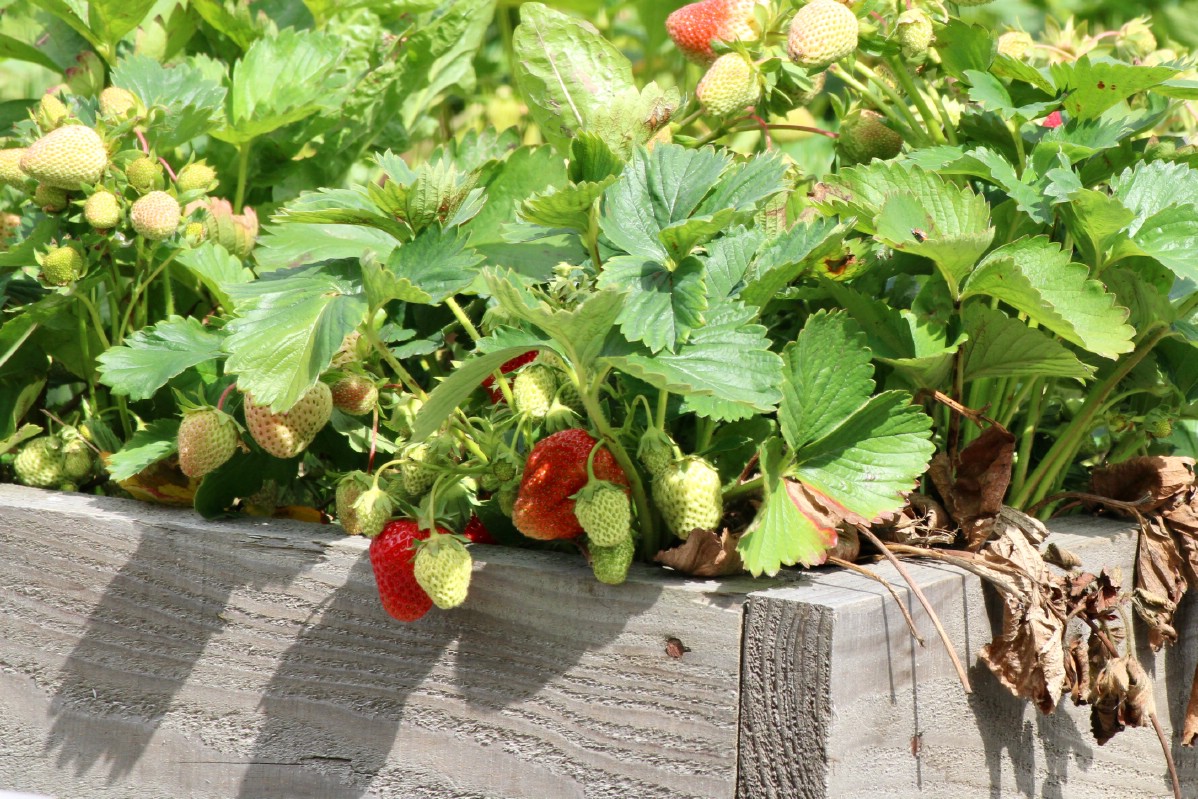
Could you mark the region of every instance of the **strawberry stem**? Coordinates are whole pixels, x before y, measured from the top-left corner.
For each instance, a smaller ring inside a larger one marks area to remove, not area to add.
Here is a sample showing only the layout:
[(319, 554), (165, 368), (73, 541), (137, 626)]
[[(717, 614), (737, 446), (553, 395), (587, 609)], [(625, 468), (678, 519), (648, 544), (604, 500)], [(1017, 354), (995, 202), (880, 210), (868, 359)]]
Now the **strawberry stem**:
[(223, 410), (223, 406), (227, 398), (236, 387), (236, 382), (229, 384), (223, 391), (218, 400), (215, 408), (219, 411)]
[(369, 451), (367, 467), (367, 473), (370, 473), (373, 467), (373, 463), (376, 453), (376, 448), (378, 437), (380, 415), (377, 402), (373, 410), (373, 416), (370, 447)]

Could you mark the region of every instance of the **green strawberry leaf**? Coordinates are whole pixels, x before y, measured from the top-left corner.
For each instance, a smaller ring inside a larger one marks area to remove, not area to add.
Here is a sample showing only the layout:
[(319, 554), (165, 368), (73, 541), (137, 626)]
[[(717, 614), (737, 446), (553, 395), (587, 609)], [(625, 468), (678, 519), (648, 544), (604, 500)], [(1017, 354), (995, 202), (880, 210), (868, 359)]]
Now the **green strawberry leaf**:
[(204, 69), (205, 61), (197, 56), (168, 67), (147, 56), (134, 55), (122, 60), (112, 72), (112, 85), (131, 91), (148, 109), (157, 107), (164, 110), (147, 129), (147, 139), (163, 152), (175, 148), (211, 131), (221, 120), (227, 90)]
[(715, 240), (707, 247), (708, 255), (703, 259), (705, 264), (708, 304), (715, 305), (740, 293), (742, 284), (750, 269), (755, 254), (765, 239), (763, 232), (756, 228), (746, 228), (740, 227)]
[(339, 106), (346, 87), (346, 76), (339, 70), (344, 50), (342, 38), (333, 34), (284, 29), (276, 35), (259, 39), (251, 45), (245, 55), (233, 68), (227, 114), (227, 126), (215, 133), (216, 137), (233, 144), (244, 144), (260, 136), (319, 112), (333, 110)]
[(830, 433), (869, 398), (874, 390), (873, 367), (866, 337), (857, 324), (844, 312), (829, 313), (820, 311), (809, 318), (798, 338), (784, 349), (783, 358), (785, 366), (781, 405), (777, 414), (784, 438), (791, 449), (798, 450)]
[(507, 315), (523, 321), (536, 328), (552, 339), (575, 367), (590, 370), (603, 349), (606, 339), (615, 326), (617, 317), (626, 298), (620, 292), (608, 291), (595, 292), (582, 304), (571, 310), (558, 310), (531, 295), (510, 271), (489, 270), (485, 274), (486, 284), (491, 295)]
[(996, 230), (990, 226), (989, 207), (984, 198), (965, 188), (958, 188), (936, 177), (934, 181), (918, 181), (917, 193), (896, 193), (887, 197), (874, 223), (880, 240), (897, 250), (929, 258), (938, 268), (953, 295), (957, 294), (961, 282), (972, 270), (992, 242)]
[(797, 461), (792, 473), (809, 488), (813, 488), (840, 508), (869, 520), (901, 507), (904, 496), (916, 487), (935, 450), (930, 438), (932, 422), (920, 407), (912, 404), (910, 393), (889, 390), (874, 396), (827, 435), (796, 453)]
[(179, 264), (191, 272), (212, 295), (224, 310), (231, 312), (235, 310), (235, 305), (223, 287), (227, 285), (236, 285), (252, 282), (255, 278), (253, 272), (243, 265), (241, 261), (222, 247), (212, 242), (204, 242), (199, 247), (181, 250), (176, 259)]
[(807, 271), (814, 260), (839, 252), (850, 225), (837, 224), (834, 218), (820, 217), (809, 222), (797, 224), (788, 231), (771, 240), (761, 247), (744, 277), (745, 286), (736, 296), (748, 305), (763, 307), (784, 288)]
[(625, 336), (631, 341), (641, 341), (654, 352), (665, 350), (675, 352), (704, 321), (703, 313), (708, 307), (704, 262), (696, 257), (685, 257), (672, 269), (657, 261), (633, 255), (615, 257), (607, 261), (597, 283), (599, 289), (627, 290), (626, 301), (617, 319)]
[[(438, 3), (406, 31), (400, 57), (402, 70), (396, 81), (399, 92), (391, 106), (407, 130), (413, 129), (448, 90), (474, 83), (473, 62), (482, 47), (488, 28), (495, 17), (496, 0), (452, 0)], [(522, 7), (520, 15), (527, 13)], [(338, 8), (344, 3), (335, 2)], [(426, 8), (435, 5), (427, 2)]]
[(782, 360), (771, 350), (765, 327), (753, 323), (754, 311), (738, 303), (728, 301), (708, 314), (707, 324), (696, 330), (689, 341), (679, 347), (676, 353), (660, 352), (653, 354), (626, 341), (611, 344), (605, 354), (607, 363), (658, 388), (685, 395), (687, 408), (702, 416), (726, 421), (745, 418), (757, 412), (771, 412), (781, 398), (778, 388)]
[(549, 349), (545, 342), (523, 333), (528, 342), (493, 350), (469, 360), (458, 367), (439, 385), (429, 395), (414, 421), (410, 442), (415, 443), (422, 442), (439, 431), (444, 423), (456, 409), (462, 405), (487, 377), (499, 369), (505, 362), (534, 349)]
[(227, 513), (232, 507), (236, 499), (250, 497), (261, 489), (266, 480), (273, 480), (280, 485), (286, 485), (295, 479), (299, 459), (280, 459), (263, 452), (255, 450), (248, 453), (238, 451), (222, 466), (205, 476), (196, 492), (193, 502), (194, 509), (207, 519), (217, 518)]
[(1050, 68), (1054, 83), (1058, 91), (1066, 95), (1063, 105), (1069, 115), (1078, 119), (1093, 119), (1134, 94), (1159, 85), (1178, 74), (1177, 68), (1161, 66), (1155, 67), (1134, 65), (1108, 60), (1092, 60), (1088, 54), (1074, 61), (1054, 64)]
[(967, 337), (960, 333), (954, 341), (949, 342), (947, 325), (935, 318), (929, 319), (910, 310), (898, 310), (840, 283), (825, 280), (824, 286), (840, 306), (847, 311), (866, 334), (867, 345), (872, 352), (874, 359), (890, 366), (914, 388), (937, 388), (943, 385), (952, 367), (953, 357)]
[(976, 296), (989, 296), (1006, 303), (1068, 341), (1104, 357), (1114, 358), (1133, 349), (1134, 329), (1125, 323), (1128, 310), (1115, 304), (1114, 296), (1107, 293), (1101, 283), (1089, 278), (1089, 270), (1081, 264), (1071, 263), (1071, 255), (1045, 236), (1023, 238), (997, 248), (984, 258), (962, 288), (961, 299)]
[(12, 434), (0, 440), (0, 456), (12, 450), (24, 442), (35, 437), (41, 433), (43, 428), (33, 424), (25, 424), (16, 429)]
[(692, 150), (676, 145), (662, 145), (651, 151), (639, 150), (627, 165), (619, 178), (605, 193), (600, 228), (607, 240), (626, 253), (664, 261), (670, 255), (658, 237), (662, 230), (691, 216), (715, 186), (729, 164), (729, 157), (710, 148)]
[(87, 4), (88, 21), (91, 28), (103, 42), (107, 44), (110, 51), (115, 50), (115, 45), (123, 38), (139, 26), (156, 5), (156, 0), (89, 0)]
[(566, 169), (559, 152), (548, 146), (517, 148), (485, 174), (482, 183), (486, 193), (486, 204), (476, 218), (468, 225), (474, 247), (505, 241), (503, 227), (521, 217), (528, 222), (550, 228), (568, 228), (579, 218), (570, 211), (583, 206), (584, 225), (590, 225), (590, 204), (578, 195), (595, 192), (598, 197), (603, 188), (579, 187), (577, 194), (566, 178)]
[(521, 22), (514, 32), (512, 45), (516, 61), (515, 78), (529, 109), (529, 113), (547, 140), (562, 152), (569, 152), (569, 140), (587, 128), (591, 118), (606, 105), (612, 104), (625, 90), (635, 90), (630, 61), (589, 23), (541, 4), (523, 3), (520, 9)]
[(1021, 105), (1016, 105), (1007, 89), (998, 78), (989, 73), (975, 70), (967, 70), (964, 75), (971, 86), (969, 93), (970, 99), (984, 109), (996, 113), (1005, 119), (1015, 120), (1017, 124), (1043, 115), (1056, 107), (1059, 103), (1051, 97), (1039, 102)]
[(325, 264), (273, 273), (253, 283), (224, 286), (225, 290), (237, 304), (238, 316), (229, 323), (225, 348), (229, 355), (225, 372), (238, 375), (239, 390), (252, 394), (257, 403), (270, 406), (276, 412), (288, 410), (310, 388), (329, 365), (345, 337), (363, 322), (369, 306), (354, 265)]
[(411, 237), (412, 230), (406, 223), (398, 220), (393, 213), (385, 213), (367, 193), (357, 189), (320, 189), (314, 192), (306, 192), (279, 210), (276, 219), (282, 224), (358, 225), (369, 226), (388, 233), (393, 237), (401, 241)]
[(964, 373), (966, 382), (986, 378), (1034, 376), (1068, 378), (1084, 381), (1094, 376), (1094, 369), (1081, 361), (1065, 347), (1050, 336), (981, 303), (967, 303), (961, 315), (969, 338), (962, 355), (965, 359)]
[(353, 225), (317, 224), (276, 224), (268, 227), (259, 239), (254, 251), (254, 256), (260, 273), (323, 261), (352, 259), (357, 260), (371, 254), (380, 259), (387, 259), (398, 243), (394, 236), (378, 229)]
[(1182, 163), (1171, 163), (1162, 161), (1142, 162), (1111, 179), (1112, 195), (1135, 215), (1127, 228), (1133, 236), (1149, 218), (1172, 206), (1198, 206), (1198, 171)]
[(112, 479), (119, 482), (132, 477), (144, 469), (177, 452), (177, 435), (180, 422), (179, 418), (161, 418), (152, 422), (143, 429), (136, 431), (121, 450), (112, 454), (105, 465)]
[(222, 357), (223, 334), (219, 331), (204, 327), (198, 319), (172, 316), (167, 319), (135, 333), (127, 338), (123, 345), (116, 346), (100, 354), (97, 358), (102, 381), (113, 389), (114, 394), (126, 396), (133, 400), (149, 399), (172, 378), (197, 365)]
[(601, 182), (589, 182), (578, 184), (570, 184), (561, 188), (553, 187), (529, 197), (520, 204), (520, 216), (523, 221), (551, 228), (563, 228), (584, 232), (590, 228), (592, 207), (615, 178), (609, 178)]
[(393, 252), (386, 265), (386, 270), (396, 279), (408, 282), (422, 291), (428, 299), (417, 299), (407, 294), (407, 301), (422, 302), (426, 304), (441, 304), (448, 298), (467, 289), (480, 276), (479, 267), (484, 257), (467, 245), (468, 235), (460, 228), (443, 229), (435, 224)]
[(781, 444), (777, 439), (771, 439), (761, 447), (759, 461), (763, 474), (763, 503), (749, 529), (741, 538), (737, 547), (747, 570), (755, 576), (775, 575), (783, 565), (818, 566), (825, 561), (827, 551), (836, 544), (839, 517), (819, 505), (815, 497), (800, 484), (784, 476), (784, 459)]
[(936, 50), (940, 54), (945, 72), (960, 80), (967, 80), (966, 72), (970, 70), (985, 71), (989, 69), (996, 52), (996, 39), (993, 31), (981, 25), (972, 25), (957, 19), (950, 19), (947, 24), (936, 31)]

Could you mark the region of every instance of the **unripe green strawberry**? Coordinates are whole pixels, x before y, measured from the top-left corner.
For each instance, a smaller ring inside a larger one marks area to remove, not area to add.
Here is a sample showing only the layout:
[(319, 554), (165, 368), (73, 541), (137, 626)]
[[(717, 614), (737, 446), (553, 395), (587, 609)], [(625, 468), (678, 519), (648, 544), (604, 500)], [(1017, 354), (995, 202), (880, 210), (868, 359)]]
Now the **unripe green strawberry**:
[(374, 382), (363, 375), (350, 374), (337, 380), (331, 387), (332, 397), (334, 406), (346, 413), (352, 415), (361, 415), (371, 412), (376, 406), (378, 398), (378, 391)]
[(110, 87), (103, 90), (99, 96), (99, 110), (103, 116), (121, 120), (128, 118), (135, 110), (138, 104), (137, 98), (129, 91), (116, 87)]
[(41, 260), (41, 274), (44, 281), (49, 284), (57, 286), (66, 286), (78, 279), (84, 269), (84, 257), (76, 244), (68, 244), (63, 246), (50, 248), (46, 251)]
[(268, 406), (261, 406), (254, 403), (251, 397), (247, 396), (244, 408), (247, 429), (255, 441), (269, 454), (282, 459), (292, 458), (303, 452), (330, 419), (332, 408), (331, 390), (324, 382), (317, 381), (294, 406), (285, 412), (273, 413)]
[(61, 126), (69, 118), (69, 111), (66, 105), (56, 96), (48, 93), (42, 96), (35, 117), (36, 124), (44, 131), (50, 131)]
[(513, 382), (512, 388), (515, 410), (536, 419), (543, 419), (550, 410), (557, 388), (558, 380), (556, 371), (552, 367), (534, 362), (520, 370)]
[(631, 535), (631, 506), (626, 490), (608, 481), (595, 480), (588, 483), (575, 497), (574, 513), (591, 543), (599, 548), (616, 546)]
[(1144, 430), (1150, 437), (1157, 438), (1167, 438), (1172, 434), (1174, 426), (1173, 422), (1169, 415), (1162, 411), (1152, 411), (1147, 416), (1144, 423)]
[(101, 190), (96, 192), (85, 202), (83, 212), (85, 219), (90, 226), (98, 230), (110, 230), (114, 228), (120, 223), (121, 215), (119, 200), (113, 193)]
[(65, 477), (70, 480), (79, 481), (90, 475), (94, 466), (94, 459), (91, 449), (83, 439), (77, 437), (65, 442), (62, 449), (63, 459), (63, 472)]
[(1021, 61), (1032, 48), (1034, 41), (1028, 32), (1011, 30), (1004, 33), (998, 37), (997, 48), (998, 53)]
[(361, 530), (354, 507), (355, 502), (372, 486), (372, 479), (363, 471), (354, 471), (347, 474), (338, 482), (335, 492), (335, 510), (337, 519), (347, 534), (354, 535), (360, 534)]
[(834, 0), (813, 0), (798, 11), (792, 21), (788, 37), (788, 54), (794, 63), (812, 70), (821, 70), (853, 53), (858, 45), (859, 27), (857, 18), (849, 9)]
[(596, 579), (600, 582), (611, 585), (618, 585), (624, 583), (635, 553), (635, 547), (632, 537), (629, 535), (612, 547), (602, 547), (594, 546), (590, 547), (591, 566)]
[(180, 207), (176, 199), (163, 191), (152, 191), (135, 201), (130, 210), (130, 221), (136, 233), (151, 241), (156, 241), (168, 238), (176, 232), (180, 221)]
[(866, 109), (858, 109), (849, 113), (842, 121), (837, 144), (837, 149), (846, 163), (868, 163), (875, 158), (885, 160), (895, 157), (901, 152), (903, 141), (902, 136), (885, 125), (882, 116), (874, 111)]
[(66, 209), (68, 202), (67, 190), (44, 183), (38, 183), (32, 198), (34, 205), (49, 213), (57, 213)]
[(515, 506), (519, 493), (519, 484), (509, 484), (501, 487), (496, 495), (496, 502), (499, 509), (505, 516), (512, 517)]
[(188, 246), (193, 247), (199, 246), (205, 239), (205, 232), (203, 224), (198, 222), (192, 222), (186, 224), (182, 235)]
[(194, 191), (211, 191), (217, 185), (217, 178), (215, 170), (203, 161), (198, 161), (185, 166), (179, 171), (176, 182), (177, 190), (182, 193)]
[(414, 573), (417, 582), (439, 608), (450, 609), (461, 605), (466, 599), (472, 574), (472, 557), (463, 544), (454, 536), (438, 533), (432, 535), (418, 547), (415, 558)]
[(129, 163), (125, 170), (125, 174), (129, 184), (138, 191), (144, 194), (163, 187), (164, 183), (164, 167), (155, 159), (148, 156), (142, 156)]
[(429, 467), (426, 462), (432, 456), (429, 448), (424, 444), (418, 444), (406, 449), (398, 468), (400, 473), (401, 484), (405, 492), (411, 497), (419, 497), (424, 495), (432, 486), (435, 481), (437, 472)]
[(76, 190), (83, 184), (93, 184), (99, 181), (108, 165), (108, 154), (102, 139), (93, 129), (82, 125), (70, 124), (51, 131), (27, 148), (20, 162), (21, 169), (32, 178), (51, 186), (69, 190)]
[(51, 436), (41, 436), (26, 443), (18, 453), (14, 461), (14, 471), (18, 481), (28, 486), (46, 488), (58, 486), (64, 479), (62, 447), (60, 440)]
[(179, 466), (181, 471), (188, 477), (199, 478), (215, 470), (227, 462), (235, 452), (239, 441), (238, 425), (230, 415), (212, 406), (186, 410), (177, 433)]
[(0, 185), (6, 185), (21, 188), (29, 178), (20, 167), (20, 162), (26, 151), (25, 147), (0, 150)]
[(664, 431), (654, 428), (650, 428), (643, 434), (638, 446), (637, 456), (651, 478), (655, 478), (664, 472), (675, 459), (675, 448), (674, 443)]
[(711, 464), (699, 457), (691, 456), (673, 462), (652, 482), (653, 499), (669, 529), (681, 539), (686, 540), (694, 530), (714, 530), (723, 517), (721, 481), (718, 473)]
[(1146, 57), (1157, 49), (1157, 39), (1144, 19), (1133, 19), (1122, 26), (1116, 38), (1116, 49), (1120, 55), (1129, 60), (1136, 61)]
[(928, 13), (921, 8), (915, 7), (904, 12), (896, 20), (895, 37), (899, 45), (904, 58), (911, 60), (921, 59), (926, 55), (934, 37), (933, 22)]
[(760, 98), (761, 86), (756, 70), (751, 62), (741, 54), (733, 52), (722, 55), (711, 65), (697, 87), (696, 96), (708, 114), (719, 117), (728, 117), (742, 112), (749, 106), (755, 105)]
[(347, 528), (347, 532), (364, 535), (369, 538), (373, 538), (379, 534), (393, 513), (393, 504), (391, 498), (384, 490), (372, 487), (361, 494), (353, 504), (353, 515), (357, 529), (352, 531)]

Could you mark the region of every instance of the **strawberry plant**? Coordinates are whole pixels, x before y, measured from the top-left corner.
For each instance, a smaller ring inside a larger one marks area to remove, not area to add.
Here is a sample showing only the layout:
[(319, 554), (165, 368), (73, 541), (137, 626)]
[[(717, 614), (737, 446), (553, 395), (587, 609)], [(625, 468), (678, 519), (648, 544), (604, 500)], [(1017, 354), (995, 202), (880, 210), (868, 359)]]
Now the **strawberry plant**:
[[(1194, 148), (1195, 59), (1153, 19), (1123, 19), (1111, 6), (1023, 31), (985, 3), (751, 0), (607, 3), (598, 28), (560, 4), (449, 1), (399, 5), (307, 3), (290, 13), (218, 14), (203, 4), (152, 17), (96, 3), (85, 21), (64, 5), (46, 16), (6, 14), (0, 25), (43, 26), (63, 46), (5, 51), (63, 75), (43, 96), (5, 105), (0, 269), (0, 444), (15, 480), (193, 505), (206, 516), (241, 511), (336, 519), (347, 533), (367, 535), (384, 608), (403, 621), (467, 601), (472, 541), (560, 548), (586, 558), (600, 583), (621, 584), (634, 559), (707, 575), (853, 561), (859, 535), (875, 554), (944, 559), (999, 583), (1011, 607), (1049, 619), (1038, 628), (1010, 609), (1008, 636), (982, 654), (1002, 682), (1046, 711), (1084, 682), (1094, 708), (1126, 704), (1117, 675), (1141, 668), (1111, 605), (1093, 600), (1103, 580), (1038, 551), (1036, 520), (1079, 500), (1173, 525), (1147, 559), (1131, 589), (1102, 588), (1150, 625), (1154, 647), (1169, 643), (1173, 612), (1193, 577), (1194, 533), (1175, 515), (1193, 502), (1196, 443), (1198, 152)], [(1060, 666), (1066, 618), (1091, 626), (1095, 666), (1116, 676), (1088, 682)], [(1157, 474), (1181, 467), (1184, 486), (1149, 501), (1123, 495), (1107, 470)], [(1137, 713), (1095, 716), (1100, 738), (1155, 717), (1141, 693)]]

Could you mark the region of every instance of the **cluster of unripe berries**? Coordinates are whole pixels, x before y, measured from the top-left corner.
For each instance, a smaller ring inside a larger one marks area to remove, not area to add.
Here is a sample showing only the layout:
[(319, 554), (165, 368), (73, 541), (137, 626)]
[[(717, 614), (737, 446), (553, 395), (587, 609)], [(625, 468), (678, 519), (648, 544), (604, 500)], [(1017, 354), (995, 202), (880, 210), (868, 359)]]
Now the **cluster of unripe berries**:
[(56, 435), (43, 435), (28, 441), (18, 452), (13, 462), (14, 474), (19, 482), (28, 486), (73, 491), (93, 474), (96, 464), (91, 447), (79, 431), (69, 428)]
[[(183, 217), (180, 198), (200, 199), (218, 184), (214, 169), (202, 161), (187, 164), (173, 177), (172, 186), (167, 184), (163, 162), (149, 153), (132, 157), (122, 153), (112, 160), (121, 138), (143, 119), (144, 110), (137, 98), (125, 89), (108, 87), (97, 98), (98, 121), (95, 128), (79, 121), (63, 101), (53, 94), (45, 95), (32, 115), (40, 135), (26, 147), (0, 148), (0, 184), (13, 187), (30, 196), (33, 205), (48, 214), (61, 214), (75, 207), (79, 213), (66, 221), (83, 221), (87, 228), (103, 236), (123, 229), (126, 218), (132, 233), (154, 243), (176, 235)], [(78, 237), (59, 236), (59, 244), (37, 255), (45, 283), (64, 286), (79, 278), (87, 262)]]

